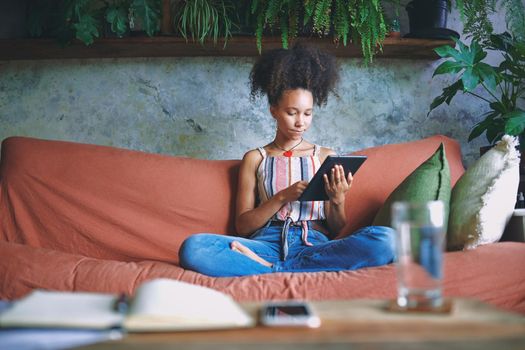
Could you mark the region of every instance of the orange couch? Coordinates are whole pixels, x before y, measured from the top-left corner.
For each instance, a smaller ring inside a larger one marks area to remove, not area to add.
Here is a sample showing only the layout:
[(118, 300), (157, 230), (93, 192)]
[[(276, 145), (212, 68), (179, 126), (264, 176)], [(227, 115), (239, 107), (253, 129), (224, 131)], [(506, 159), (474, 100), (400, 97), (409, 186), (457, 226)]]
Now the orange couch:
[[(165, 156), (103, 146), (11, 136), (3, 141), (0, 168), (0, 299), (14, 299), (22, 296), (34, 288), (65, 290), (131, 293), (144, 280), (159, 277), (168, 277), (214, 288), (230, 294), (239, 301), (297, 298), (311, 299), (392, 298), (396, 295), (394, 265), (343, 272), (287, 273), (229, 278), (213, 278), (182, 269), (178, 264), (178, 249), (183, 239), (196, 232), (233, 233), (234, 202), (239, 160), (214, 161)], [(434, 152), (441, 141), (445, 144), (453, 185), (463, 172), (460, 149), (457, 142), (444, 136), (434, 136), (422, 140), (369, 148), (355, 153), (368, 155), (369, 159), (356, 175), (354, 184), (347, 197), (346, 208), (349, 222), (339, 235), (345, 235), (370, 222), (386, 198), (399, 183)], [(445, 253), (444, 292), (446, 296), (473, 297), (507, 309), (525, 313), (525, 244), (512, 242), (487, 245), (472, 251)]]

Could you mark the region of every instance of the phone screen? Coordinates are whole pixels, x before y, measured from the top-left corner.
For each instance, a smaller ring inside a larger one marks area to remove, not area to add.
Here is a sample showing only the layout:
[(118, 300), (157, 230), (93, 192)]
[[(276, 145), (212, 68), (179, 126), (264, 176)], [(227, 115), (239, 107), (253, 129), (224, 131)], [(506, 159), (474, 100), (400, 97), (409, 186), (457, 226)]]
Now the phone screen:
[(293, 306), (284, 305), (282, 306), (271, 306), (266, 309), (266, 315), (269, 316), (275, 316), (279, 317), (282, 316), (286, 317), (303, 316), (309, 315), (308, 311), (305, 306), (301, 305)]
[(275, 303), (266, 305), (261, 312), (261, 323), (268, 326), (295, 326), (320, 327), (320, 318), (316, 316), (308, 304), (297, 302), (291, 303)]

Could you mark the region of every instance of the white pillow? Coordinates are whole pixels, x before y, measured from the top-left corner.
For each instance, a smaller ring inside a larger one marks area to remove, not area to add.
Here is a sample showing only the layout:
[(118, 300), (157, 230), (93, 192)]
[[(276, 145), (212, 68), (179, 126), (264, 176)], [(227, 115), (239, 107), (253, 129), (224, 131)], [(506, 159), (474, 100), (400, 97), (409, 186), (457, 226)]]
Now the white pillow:
[(496, 242), (500, 239), (513, 212), (519, 183), (519, 152), (515, 149), (518, 143), (517, 138), (506, 135), (497, 144), (482, 156), (463, 174), (454, 187), (451, 194), (450, 213), (447, 236), (447, 250), (475, 249), (478, 245)]

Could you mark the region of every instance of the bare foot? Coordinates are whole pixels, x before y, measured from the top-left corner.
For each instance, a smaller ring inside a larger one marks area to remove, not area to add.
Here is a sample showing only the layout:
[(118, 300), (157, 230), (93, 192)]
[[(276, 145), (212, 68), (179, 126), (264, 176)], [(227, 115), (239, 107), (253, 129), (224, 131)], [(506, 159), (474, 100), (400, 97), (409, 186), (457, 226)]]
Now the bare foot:
[(263, 259), (248, 248), (239, 242), (234, 240), (231, 244), (231, 249), (242, 254), (263, 265), (268, 267), (272, 267), (272, 264), (267, 261)]

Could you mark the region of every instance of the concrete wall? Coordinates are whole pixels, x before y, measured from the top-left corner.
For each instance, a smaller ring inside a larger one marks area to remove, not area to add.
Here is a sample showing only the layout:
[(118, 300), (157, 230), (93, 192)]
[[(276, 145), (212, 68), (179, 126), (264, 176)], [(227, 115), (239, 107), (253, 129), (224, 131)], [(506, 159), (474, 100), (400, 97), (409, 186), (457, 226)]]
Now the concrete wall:
[[(249, 149), (266, 144), (273, 139), (275, 127), (264, 98), (252, 103), (249, 99), (248, 75), (253, 62), (251, 58), (215, 58), (169, 58), (70, 60), (10, 61), (0, 62), (0, 139), (13, 135), (21, 135), (115, 146), (150, 152), (213, 159), (238, 159)], [(327, 107), (315, 111), (315, 121), (307, 136), (309, 140), (335, 149), (339, 152), (347, 152), (375, 145), (413, 140), (435, 134), (445, 134), (461, 141), (466, 166), (477, 158), (479, 146), (486, 143), (484, 137), (467, 144), (468, 133), (487, 108), (478, 101), (467, 96), (458, 96), (450, 107), (441, 107), (427, 117), (428, 107), (450, 78), (431, 79), (432, 73), (440, 61), (420, 60), (378, 59), (369, 67), (364, 66), (361, 59), (340, 59), (342, 75), (338, 96), (330, 98)], [(449, 17), (449, 28), (461, 31), (461, 24), (454, 11)], [(401, 30), (406, 33), (406, 23)]]

